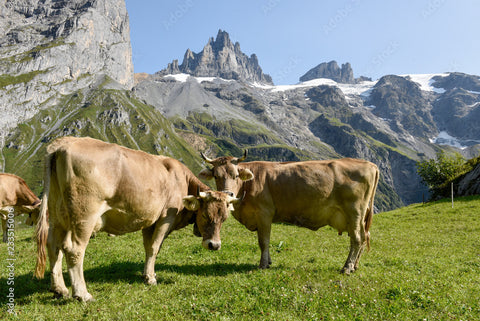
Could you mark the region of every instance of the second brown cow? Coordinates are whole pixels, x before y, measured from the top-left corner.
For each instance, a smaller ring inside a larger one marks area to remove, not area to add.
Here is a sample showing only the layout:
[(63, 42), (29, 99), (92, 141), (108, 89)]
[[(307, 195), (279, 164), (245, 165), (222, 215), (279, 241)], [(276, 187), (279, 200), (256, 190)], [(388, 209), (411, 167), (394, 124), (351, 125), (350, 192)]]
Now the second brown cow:
[(349, 158), (333, 160), (294, 162), (242, 162), (246, 156), (246, 151), (242, 158), (222, 157), (211, 159), (202, 154), (202, 156), (213, 168), (203, 170), (198, 176), (207, 179), (215, 178), (217, 190), (232, 192), (236, 195), (240, 195), (245, 198), (236, 205), (232, 215), (242, 224), (252, 231), (257, 231), (258, 241), (261, 251), (260, 268), (268, 268), (271, 263), (269, 246), (272, 223), (279, 222), (289, 223), (314, 230), (326, 225), (332, 226), (340, 233), (347, 231), (350, 237), (350, 252), (341, 272), (349, 274), (358, 268), (360, 257), (365, 247), (369, 247), (369, 229), (372, 221), (375, 193), (379, 178), (379, 172), (376, 165), (367, 161)]

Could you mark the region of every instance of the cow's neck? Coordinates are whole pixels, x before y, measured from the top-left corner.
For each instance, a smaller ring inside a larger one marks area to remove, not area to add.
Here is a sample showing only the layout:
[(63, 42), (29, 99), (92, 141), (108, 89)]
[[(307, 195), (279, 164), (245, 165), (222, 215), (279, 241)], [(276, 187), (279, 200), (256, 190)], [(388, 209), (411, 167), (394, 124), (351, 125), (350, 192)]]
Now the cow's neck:
[(188, 195), (194, 195), (198, 196), (197, 193), (198, 191), (202, 192), (211, 190), (211, 188), (202, 182), (195, 176), (192, 173), (190, 177), (189, 176), (188, 191)]
[(27, 186), (23, 186), (23, 188), (21, 188), (16, 192), (17, 200), (17, 205), (32, 205), (37, 202), (38, 202), (38, 198), (33, 194)]

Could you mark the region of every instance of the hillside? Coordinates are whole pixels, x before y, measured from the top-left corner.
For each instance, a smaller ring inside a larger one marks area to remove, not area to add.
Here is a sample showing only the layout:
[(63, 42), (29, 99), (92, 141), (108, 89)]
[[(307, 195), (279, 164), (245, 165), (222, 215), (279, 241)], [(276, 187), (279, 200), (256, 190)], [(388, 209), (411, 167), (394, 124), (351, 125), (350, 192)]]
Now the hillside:
[(57, 137), (70, 135), (75, 136), (88, 136), (119, 144), (130, 148), (143, 150), (149, 153), (166, 155), (179, 159), (192, 169), (199, 171), (203, 168), (200, 156), (176, 133), (171, 124), (160, 112), (134, 98), (129, 90), (109, 89), (112, 80), (106, 78), (103, 83), (92, 89), (85, 89), (63, 97), (59, 104), (51, 108), (43, 110), (29, 120), (10, 132), (5, 141), (5, 147), (0, 155), (7, 169), (14, 169), (16, 174), (22, 177), (32, 185), (32, 189), (39, 194), (42, 190), (43, 171), (41, 170), (47, 144)]

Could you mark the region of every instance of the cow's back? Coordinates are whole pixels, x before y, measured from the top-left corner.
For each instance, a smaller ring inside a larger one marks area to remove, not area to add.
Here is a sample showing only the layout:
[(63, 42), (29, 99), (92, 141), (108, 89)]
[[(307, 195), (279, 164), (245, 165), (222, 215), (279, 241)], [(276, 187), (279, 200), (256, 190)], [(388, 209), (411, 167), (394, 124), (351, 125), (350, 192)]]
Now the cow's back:
[(0, 208), (4, 206), (21, 205), (32, 205), (36, 202), (39, 202), (39, 200), (33, 192), (32, 192), (23, 179), (13, 174), (5, 173), (0, 173)]
[(17, 183), (13, 180), (12, 175), (3, 173), (1, 173), (0, 176), (0, 208), (4, 206), (8, 206), (12, 205), (16, 202), (14, 190), (18, 187), (16, 187)]
[[(181, 209), (182, 205), (182, 196), (187, 194), (188, 188), (185, 178), (182, 174), (181, 163), (168, 157), (151, 155), (141, 151), (133, 150), (116, 145), (89, 138), (64, 137), (57, 140), (50, 145), (48, 152), (54, 155), (54, 165), (52, 169), (52, 178), (56, 183), (52, 185), (49, 201), (53, 202), (63, 195), (74, 195), (71, 199), (75, 200), (76, 204), (67, 204), (67, 206), (82, 206), (82, 202), (86, 203), (96, 201), (105, 203), (103, 207), (112, 209), (104, 215), (105, 225), (113, 225), (124, 228), (134, 223), (131, 227), (132, 231), (152, 224), (157, 221), (161, 212), (165, 208), (174, 208)], [(116, 230), (117, 234), (131, 231), (129, 230)]]

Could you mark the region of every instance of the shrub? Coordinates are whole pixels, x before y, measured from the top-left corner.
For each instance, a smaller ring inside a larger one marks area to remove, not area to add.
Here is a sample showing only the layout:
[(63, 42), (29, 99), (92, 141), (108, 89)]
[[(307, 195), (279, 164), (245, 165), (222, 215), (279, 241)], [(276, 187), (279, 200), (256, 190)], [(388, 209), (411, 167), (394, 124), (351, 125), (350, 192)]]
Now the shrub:
[(457, 177), (466, 171), (466, 162), (463, 156), (459, 153), (455, 153), (452, 155), (448, 155), (443, 151), (437, 152), (436, 159), (431, 159), (420, 162), (417, 162), (417, 171), (421, 178), (423, 183), (432, 191), (432, 197), (438, 196), (440, 191)]

